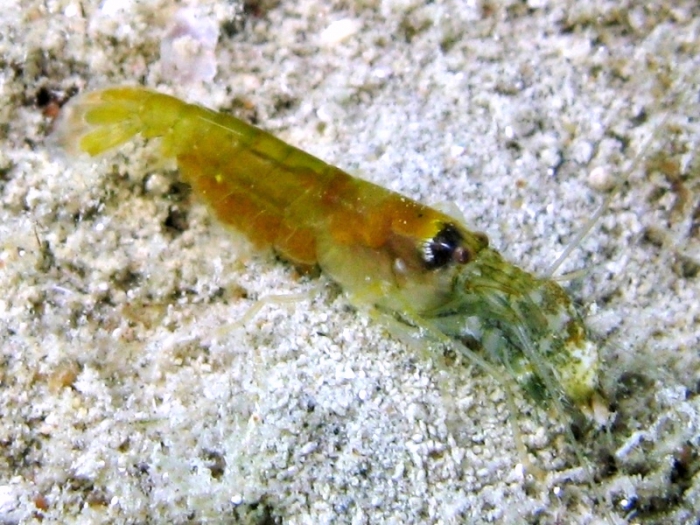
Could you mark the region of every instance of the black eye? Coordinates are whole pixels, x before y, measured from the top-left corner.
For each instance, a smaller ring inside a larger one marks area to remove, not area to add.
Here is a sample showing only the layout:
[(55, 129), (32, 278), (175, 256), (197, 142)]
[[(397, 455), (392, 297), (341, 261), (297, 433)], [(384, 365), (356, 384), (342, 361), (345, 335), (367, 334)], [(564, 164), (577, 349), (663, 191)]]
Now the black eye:
[(464, 238), (458, 229), (452, 224), (449, 223), (444, 225), (436, 235), (424, 243), (423, 250), (423, 259), (425, 264), (428, 269), (437, 269), (443, 267), (452, 262), (465, 263), (470, 259), (469, 252), (463, 244)]

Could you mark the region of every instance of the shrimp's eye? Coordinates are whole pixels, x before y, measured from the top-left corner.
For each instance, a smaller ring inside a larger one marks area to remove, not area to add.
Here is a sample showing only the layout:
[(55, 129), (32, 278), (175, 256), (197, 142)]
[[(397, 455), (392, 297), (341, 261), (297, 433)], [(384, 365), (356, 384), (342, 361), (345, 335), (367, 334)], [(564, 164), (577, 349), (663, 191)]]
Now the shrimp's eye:
[(464, 239), (462, 233), (452, 224), (446, 223), (433, 238), (429, 239), (424, 243), (422, 256), (425, 264), (428, 269), (438, 269), (443, 267), (452, 262), (463, 264), (467, 263), (471, 258), (470, 250), (463, 243)]

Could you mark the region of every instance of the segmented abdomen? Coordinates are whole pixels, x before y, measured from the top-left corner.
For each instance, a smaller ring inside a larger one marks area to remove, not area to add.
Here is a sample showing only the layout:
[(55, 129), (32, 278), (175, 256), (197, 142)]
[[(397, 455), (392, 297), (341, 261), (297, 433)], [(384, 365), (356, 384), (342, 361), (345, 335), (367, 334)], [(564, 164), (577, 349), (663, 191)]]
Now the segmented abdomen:
[(298, 266), (313, 266), (319, 262), (318, 241), (320, 235), (333, 245), (368, 248), (381, 251), (398, 236), (414, 239), (416, 245), (436, 234), (441, 224), (449, 220), (439, 212), (371, 183), (358, 179), (279, 139), (234, 117), (189, 104), (167, 95), (136, 87), (119, 87), (88, 93), (77, 98), (65, 109), (58, 131), (64, 144), (95, 156), (140, 134), (148, 138), (160, 136), (162, 156), (175, 158), (182, 177), (199, 193), (221, 221), (243, 233), (258, 247), (273, 247), (282, 256)]

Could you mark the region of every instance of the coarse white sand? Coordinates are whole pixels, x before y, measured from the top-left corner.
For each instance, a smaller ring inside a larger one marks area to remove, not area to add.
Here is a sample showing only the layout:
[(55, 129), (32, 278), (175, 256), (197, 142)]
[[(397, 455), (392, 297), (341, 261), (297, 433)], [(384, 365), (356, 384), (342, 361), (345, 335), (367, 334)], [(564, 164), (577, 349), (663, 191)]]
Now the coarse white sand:
[[(0, 523), (574, 523), (618, 522), (693, 523), (700, 513), (699, 216), (700, 10), (694, 1), (615, 2), (418, 0), (296, 1), (225, 1), (9, 0), (0, 13), (0, 419)], [(304, 278), (270, 254), (254, 255), (244, 241), (215, 224), (200, 201), (177, 182), (177, 173), (139, 140), (95, 162), (72, 159), (49, 147), (46, 138), (58, 106), (73, 92), (120, 83), (141, 83), (242, 117), (342, 168), (426, 203), (455, 202), (472, 228), (482, 230), (510, 261), (542, 275), (622, 176), (629, 178), (591, 234), (567, 260), (561, 273), (580, 271), (566, 286), (587, 318), (604, 360), (600, 382), (616, 414), (609, 428), (584, 434), (580, 445), (597, 481), (592, 485), (561, 430), (562, 419), (518, 396), (518, 424), (533, 459), (548, 470), (544, 480), (528, 475), (515, 448), (503, 389), (483, 372), (396, 340), (365, 312), (355, 310), (329, 280)], [(252, 321), (235, 324), (259, 298), (293, 296), (292, 302), (269, 301)], [(641, 150), (648, 154), (627, 174)]]

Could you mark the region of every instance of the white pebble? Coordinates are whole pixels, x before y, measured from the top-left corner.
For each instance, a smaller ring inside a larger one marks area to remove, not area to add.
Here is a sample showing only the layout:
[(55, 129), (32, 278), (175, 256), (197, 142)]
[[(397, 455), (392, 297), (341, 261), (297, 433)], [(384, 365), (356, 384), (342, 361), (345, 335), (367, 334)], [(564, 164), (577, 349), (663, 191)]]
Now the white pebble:
[(358, 21), (346, 18), (332, 22), (320, 35), (320, 39), (323, 44), (332, 45), (337, 44), (347, 39), (357, 33), (361, 26)]
[(611, 173), (604, 167), (599, 166), (593, 169), (592, 169), (588, 176), (588, 185), (592, 188), (598, 191), (610, 191), (615, 185), (615, 180)]

